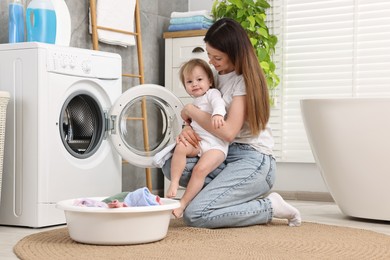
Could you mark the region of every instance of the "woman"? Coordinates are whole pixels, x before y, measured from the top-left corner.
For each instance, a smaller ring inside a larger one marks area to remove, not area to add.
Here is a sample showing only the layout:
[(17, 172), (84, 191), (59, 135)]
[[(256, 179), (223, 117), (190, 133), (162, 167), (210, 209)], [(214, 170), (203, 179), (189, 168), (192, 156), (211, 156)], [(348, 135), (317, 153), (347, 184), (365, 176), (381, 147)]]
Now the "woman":
[[(207, 131), (230, 143), (228, 154), (225, 162), (207, 176), (204, 187), (187, 207), (183, 215), (185, 223), (189, 226), (211, 228), (245, 226), (269, 223), (273, 217), (288, 219), (289, 226), (298, 226), (302, 223), (299, 211), (285, 202), (279, 194), (275, 193), (266, 196), (274, 184), (276, 163), (272, 153), (273, 141), (270, 129), (267, 125), (270, 114), (269, 96), (265, 78), (246, 32), (237, 22), (229, 18), (223, 18), (214, 23), (209, 29), (205, 36), (206, 48), (210, 62), (218, 73), (216, 77), (216, 86), (221, 92), (227, 106), (227, 115), (224, 125), (217, 129), (213, 128), (210, 119), (211, 115), (190, 104), (186, 105), (182, 111), (182, 118), (188, 122), (195, 121)], [(191, 128), (187, 126), (179, 136), (178, 140), (186, 145), (198, 146), (199, 138)], [(180, 180), (180, 186), (186, 186), (190, 177), (193, 168), (199, 158), (188, 158), (186, 167)], [(163, 167), (164, 175), (170, 180), (170, 160)]]

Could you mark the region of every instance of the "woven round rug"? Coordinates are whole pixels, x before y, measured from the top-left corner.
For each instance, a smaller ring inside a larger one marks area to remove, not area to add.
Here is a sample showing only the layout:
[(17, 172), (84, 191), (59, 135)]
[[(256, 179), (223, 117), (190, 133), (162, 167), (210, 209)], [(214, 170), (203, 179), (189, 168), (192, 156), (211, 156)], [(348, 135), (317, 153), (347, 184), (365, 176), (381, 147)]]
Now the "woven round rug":
[(171, 221), (167, 236), (159, 241), (146, 244), (113, 246), (91, 245), (77, 243), (70, 238), (66, 227), (29, 235), (18, 242), (13, 249), (15, 253), (21, 260), (68, 259), (105, 259), (200, 259), (390, 259), (390, 236), (366, 230), (304, 222), (301, 227), (288, 227), (286, 222), (274, 220), (271, 224), (238, 228), (206, 229), (187, 227), (180, 219)]

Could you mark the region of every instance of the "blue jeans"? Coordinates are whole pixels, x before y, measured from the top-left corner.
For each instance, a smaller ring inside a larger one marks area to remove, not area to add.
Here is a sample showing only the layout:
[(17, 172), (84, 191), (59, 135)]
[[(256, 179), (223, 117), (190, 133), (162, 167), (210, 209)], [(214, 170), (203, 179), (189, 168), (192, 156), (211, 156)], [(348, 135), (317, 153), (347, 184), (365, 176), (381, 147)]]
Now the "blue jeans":
[[(207, 176), (204, 187), (191, 202), (186, 209), (184, 213), (184, 220), (187, 225), (195, 227), (213, 228), (246, 226), (267, 223), (271, 221), (273, 212), (269, 198), (260, 198), (270, 191), (275, 181), (275, 171), (276, 165), (275, 160), (272, 156), (263, 154), (257, 151), (250, 146), (245, 144), (234, 143), (229, 146), (229, 150), (225, 163), (221, 165)], [(181, 186), (186, 187), (191, 176), (191, 171), (199, 158), (187, 158), (187, 164), (180, 181)], [(170, 159), (165, 164), (162, 169), (165, 176), (170, 180)]]

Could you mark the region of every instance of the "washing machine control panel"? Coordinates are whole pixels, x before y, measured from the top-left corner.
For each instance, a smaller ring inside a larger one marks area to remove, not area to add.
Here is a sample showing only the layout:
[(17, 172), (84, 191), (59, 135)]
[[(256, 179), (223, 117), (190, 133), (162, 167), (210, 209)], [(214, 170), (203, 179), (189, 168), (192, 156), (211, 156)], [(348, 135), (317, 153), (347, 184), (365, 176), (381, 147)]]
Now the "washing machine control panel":
[(121, 59), (116, 56), (105, 56), (97, 52), (86, 50), (78, 52), (55, 50), (49, 50), (47, 54), (47, 70), (54, 73), (93, 78), (116, 79), (121, 78)]
[(48, 71), (63, 74), (79, 76), (86, 77), (91, 76), (91, 64), (90, 57), (80, 56), (80, 55), (67, 52), (50, 52), (47, 58), (47, 67)]

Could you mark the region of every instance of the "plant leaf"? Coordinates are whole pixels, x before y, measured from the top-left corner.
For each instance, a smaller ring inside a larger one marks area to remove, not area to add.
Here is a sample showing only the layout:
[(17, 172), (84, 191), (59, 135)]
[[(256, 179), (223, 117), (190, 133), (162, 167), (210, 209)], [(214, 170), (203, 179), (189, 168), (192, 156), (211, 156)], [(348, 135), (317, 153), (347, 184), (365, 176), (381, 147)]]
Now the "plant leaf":
[(229, 2), (233, 4), (239, 8), (239, 9), (243, 8), (243, 5), (242, 0), (229, 0)]
[(271, 7), (267, 0), (215, 0), (213, 5), (212, 12), (216, 20), (223, 17), (229, 17), (239, 22), (246, 31), (255, 50), (259, 63), (263, 70), (267, 80), (269, 90), (270, 89), (276, 88), (280, 81), (279, 77), (274, 73), (276, 67), (272, 60), (272, 56), (275, 51), (275, 47), (278, 41), (275, 35), (270, 34), (266, 21), (266, 9)]

